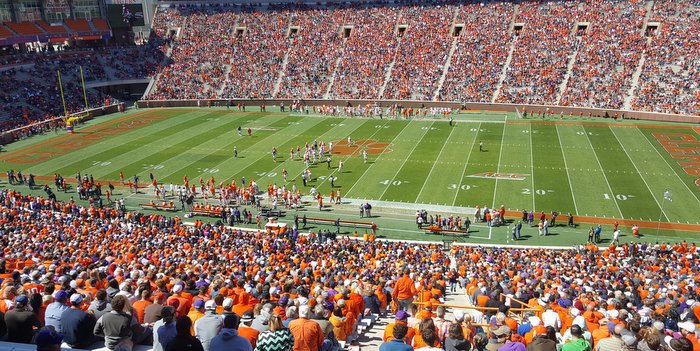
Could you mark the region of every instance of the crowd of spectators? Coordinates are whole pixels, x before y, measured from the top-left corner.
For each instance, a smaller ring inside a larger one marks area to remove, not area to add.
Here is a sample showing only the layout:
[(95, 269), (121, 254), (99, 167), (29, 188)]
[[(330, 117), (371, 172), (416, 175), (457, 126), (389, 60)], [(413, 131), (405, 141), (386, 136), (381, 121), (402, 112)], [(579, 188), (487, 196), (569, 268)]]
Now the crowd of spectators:
[[(181, 32), (172, 50), (170, 62), (164, 66), (152, 97), (157, 99), (198, 98), (212, 98), (220, 95), (220, 91), (226, 79), (226, 68), (231, 63), (234, 56), (235, 27), (239, 17), (231, 7), (213, 8), (208, 8), (183, 9), (185, 18), (180, 23)], [(166, 20), (177, 20), (182, 13), (172, 18), (169, 11), (163, 15)]]
[(512, 37), (509, 33), (513, 12), (513, 5), (509, 3), (499, 3), (495, 2), (480, 6), (460, 6), (456, 22), (464, 25), (457, 42), (457, 47), (452, 56), (450, 65), (439, 95), (439, 100), (454, 101), (490, 102), (498, 84), (507, 56)]
[[(604, 1), (594, 3), (570, 1), (523, 2), (513, 18), (514, 5), (510, 2), (374, 5), (339, 5), (310, 8), (304, 4), (274, 7), (206, 6), (162, 7), (157, 10), (149, 42), (138, 46), (77, 49), (65, 48), (25, 52), (2, 51), (0, 65), (17, 65), (0, 73), (0, 117), (3, 131), (63, 114), (54, 71), (61, 70), (70, 113), (85, 108), (77, 70), (82, 66), (87, 81), (127, 79), (161, 75), (150, 97), (156, 99), (235, 97), (273, 97), (292, 98), (339, 98), (433, 99), (453, 40), (453, 23), (464, 24), (442, 86), (438, 94), (438, 100), (489, 102), (495, 93), (511, 44), (515, 47), (497, 102), (509, 103), (558, 104), (565, 106), (623, 108), (643, 52), (646, 56), (632, 104), (633, 109), (669, 113), (700, 114), (699, 61), (697, 53), (700, 9), (696, 1), (656, 1), (647, 15), (644, 0)], [(88, 89), (88, 104), (100, 105), (105, 96)], [(576, 56), (567, 85), (563, 85), (567, 66), (574, 52)], [(643, 32), (645, 14), (654, 25)], [(511, 22), (524, 24), (522, 29), (511, 29)], [(170, 48), (173, 56), (164, 57)]]
[(586, 10), (576, 21), (590, 24), (580, 37), (577, 55), (566, 90), (562, 96), (561, 105), (582, 106), (594, 106), (604, 108), (621, 109), (631, 86), (633, 74), (638, 66), (642, 53), (645, 49), (646, 39), (642, 30), (643, 21), (645, 14), (645, 2), (640, 0), (619, 1), (604, 1), (585, 6)]
[[(296, 234), (236, 230), (209, 224), (184, 225), (179, 219), (82, 205), (23, 195), (7, 188), (0, 193), (0, 242), (3, 248), (0, 258), (0, 311), (8, 341), (30, 343), (34, 327), (50, 326), (63, 334), (69, 346), (87, 348), (101, 337), (110, 349), (152, 341), (155, 349), (170, 350), (174, 334), (207, 350), (219, 350), (217, 345), (239, 334), (252, 348), (270, 342), (271, 333), (282, 333), (293, 349), (318, 349), (327, 342), (344, 341), (355, 332), (358, 320), (368, 313), (383, 316), (388, 309), (395, 312), (395, 321), (387, 326), (382, 340), (389, 343), (406, 343), (416, 349), (423, 347), (451, 350), (455, 343), (467, 343), (458, 349), (519, 350), (543, 343), (545, 337), (568, 350), (577, 345), (577, 350), (659, 350), (690, 351), (700, 346), (695, 329), (700, 317), (699, 281), (700, 253), (694, 243), (625, 243), (601, 249), (591, 243), (566, 250), (539, 248), (491, 248), (475, 246), (454, 246), (448, 253), (441, 244), (422, 244), (340, 238), (332, 242)], [(435, 308), (448, 293), (464, 294), (469, 304), (486, 309)], [(509, 308), (527, 308), (524, 314), (510, 314)], [(128, 322), (123, 329), (113, 327), (121, 318)]]
[(394, 57), (397, 46), (397, 24), (400, 10), (394, 7), (377, 7), (373, 8), (364, 8), (346, 12), (345, 23), (352, 26), (350, 37), (346, 40), (342, 58), (336, 72), (331, 98), (362, 98), (373, 99), (378, 97), (380, 89), (384, 81), (385, 76)]
[[(2, 293), (0, 312), (10, 314), (14, 307), (26, 308), (22, 298), (29, 300), (40, 325), (51, 325), (66, 335), (76, 331), (65, 323), (63, 311), (71, 304), (92, 314), (95, 334), (101, 334), (109, 348), (128, 340), (138, 343), (154, 333), (141, 325), (153, 325), (161, 314), (149, 315), (151, 303), (174, 306), (176, 316), (190, 316), (196, 331), (202, 323), (195, 320), (206, 310), (237, 312), (244, 319), (248, 311), (255, 311), (254, 329), (264, 332), (273, 313), (279, 315), (294, 333), (295, 343), (300, 342), (291, 321), (294, 316), (305, 317), (304, 309), (313, 309), (315, 318), (328, 321), (332, 313), (343, 320), (335, 335), (340, 340), (353, 331), (366, 308), (376, 314), (391, 301), (385, 288), (402, 275), (398, 267), (414, 270), (416, 279), (427, 283), (447, 273), (450, 261), (441, 244), (420, 245), (339, 238), (333, 243), (316, 239), (313, 233), (309, 236), (241, 231), (207, 224), (190, 227), (184, 225), (176, 218), (125, 212), (109, 208), (84, 207), (72, 202), (64, 203), (23, 195), (12, 190), (0, 191), (0, 229), (3, 248), (0, 266)], [(106, 317), (110, 312), (110, 300), (113, 308), (131, 316), (138, 325), (122, 336), (109, 335)], [(30, 342), (25, 333), (9, 333), (7, 341)], [(119, 295), (126, 298), (126, 306), (114, 307)], [(383, 295), (382, 302), (370, 297)], [(330, 332), (326, 322), (325, 337)], [(80, 331), (91, 334), (82, 326)]]
[(291, 27), (298, 31), (294, 34), (290, 32), (290, 40), (288, 54), (288, 60), (276, 98), (322, 98), (326, 92), (337, 61), (341, 54), (343, 45), (342, 28), (345, 12), (341, 10), (317, 9), (305, 9), (291, 12)]
[(426, 6), (415, 5), (402, 8), (399, 25), (408, 25), (401, 36), (393, 68), (382, 97), (386, 99), (419, 100), (432, 100), (435, 91), (447, 60), (453, 39), (450, 31), (455, 12), (457, 7), (437, 4)]
[(231, 44), (234, 50), (232, 57), (230, 69), (223, 92), (224, 96), (243, 98), (254, 97), (260, 97), (264, 98), (271, 97), (281, 69), (283, 64), (285, 54), (290, 48), (287, 38), (287, 31), (290, 21), (289, 11), (282, 9), (275, 9), (268, 11), (253, 10), (240, 13), (238, 25), (246, 28), (241, 35), (236, 35), (234, 40)]
[(700, 114), (700, 57), (697, 49), (700, 44), (697, 34), (700, 29), (700, 3), (696, 1), (677, 1), (661, 0), (655, 2), (652, 10), (651, 21), (660, 23), (657, 32), (650, 36), (651, 42), (646, 52), (645, 62), (639, 82), (639, 87), (633, 105), (634, 109), (655, 112), (671, 113)]
[(500, 93), (496, 102), (535, 104), (555, 104), (560, 85), (566, 72), (570, 56), (574, 54), (575, 41), (571, 34), (574, 26), (573, 19), (576, 17), (578, 2), (545, 1), (547, 2), (525, 2), (520, 5), (517, 21), (523, 23), (523, 29), (519, 32), (514, 52)]

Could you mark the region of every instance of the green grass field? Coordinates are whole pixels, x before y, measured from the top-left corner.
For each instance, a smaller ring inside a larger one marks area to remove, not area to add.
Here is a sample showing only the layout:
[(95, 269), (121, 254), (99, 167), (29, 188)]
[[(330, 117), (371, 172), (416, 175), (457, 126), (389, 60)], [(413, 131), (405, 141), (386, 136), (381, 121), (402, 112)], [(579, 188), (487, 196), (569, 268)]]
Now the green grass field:
[[(451, 206), (465, 209), (477, 206), (503, 206), (512, 210), (558, 211), (583, 216), (692, 224), (700, 222), (700, 188), (695, 183), (697, 176), (688, 175), (658, 140), (654, 133), (681, 134), (697, 139), (700, 129), (685, 125), (601, 120), (530, 120), (500, 113), (471, 113), (455, 116), (456, 125), (451, 128), (446, 120), (403, 120), (318, 117), (283, 113), (237, 112), (220, 109), (170, 109), (166, 110), (142, 110), (100, 118), (78, 129), (78, 133), (38, 136), (12, 144), (0, 156), (4, 167), (51, 178), (55, 172), (71, 178), (78, 172), (93, 175), (96, 180), (117, 182), (121, 171), (127, 178), (138, 174), (143, 184), (152, 172), (160, 182), (181, 184), (185, 174), (192, 180), (214, 177), (217, 182), (254, 178), (262, 188), (272, 183), (283, 185), (282, 170), (287, 169), (289, 182), (301, 187), (300, 174), (305, 168), (302, 160), (289, 158), (289, 149), (315, 140), (335, 143), (331, 170), (324, 162), (310, 166), (315, 179), (311, 184), (327, 197), (331, 190), (328, 175), (337, 176), (336, 184), (345, 199), (365, 199), (387, 208), (406, 208), (400, 203)], [(414, 238), (411, 214), (398, 211), (392, 220), (408, 222), (394, 225), (398, 237)], [(237, 126), (253, 129), (252, 137), (237, 135)], [(682, 230), (668, 230), (663, 235), (677, 236), (694, 235)], [(133, 199), (143, 202), (152, 195), (149, 191)], [(272, 160), (271, 150), (275, 146), (278, 151), (277, 163)], [(369, 151), (369, 162), (365, 163), (361, 155), (363, 149)], [(349, 136), (357, 146), (342, 146)], [(345, 163), (341, 174), (336, 169), (341, 159)], [(672, 193), (672, 202), (664, 199), (665, 191)], [(239, 150), (239, 158), (233, 158), (233, 146)], [(357, 212), (347, 208), (348, 216)], [(479, 150), (480, 140), (484, 145), (484, 151)]]

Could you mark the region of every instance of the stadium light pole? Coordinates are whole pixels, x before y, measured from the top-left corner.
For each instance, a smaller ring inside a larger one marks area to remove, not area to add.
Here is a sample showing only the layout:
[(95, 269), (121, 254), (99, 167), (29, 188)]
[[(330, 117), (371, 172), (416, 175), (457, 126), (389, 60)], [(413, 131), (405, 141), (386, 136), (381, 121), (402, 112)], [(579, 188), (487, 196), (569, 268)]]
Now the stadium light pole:
[(672, 195), (671, 191), (667, 190), (665, 190), (663, 196), (662, 203), (661, 203), (659, 219), (657, 225), (656, 242), (658, 242), (658, 238), (660, 230), (661, 220), (663, 214), (663, 210), (666, 199), (667, 200), (672, 203)]

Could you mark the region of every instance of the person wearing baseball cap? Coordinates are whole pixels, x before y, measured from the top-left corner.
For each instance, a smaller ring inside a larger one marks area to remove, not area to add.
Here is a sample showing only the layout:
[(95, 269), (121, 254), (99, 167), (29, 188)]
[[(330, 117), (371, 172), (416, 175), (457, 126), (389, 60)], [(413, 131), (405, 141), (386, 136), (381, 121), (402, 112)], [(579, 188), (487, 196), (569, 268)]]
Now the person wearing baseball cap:
[(70, 305), (72, 306), (61, 315), (62, 329), (66, 343), (73, 348), (86, 349), (95, 342), (97, 341), (97, 337), (94, 335), (93, 331), (96, 321), (94, 316), (85, 312), (81, 308), (84, 298), (82, 294), (74, 293), (70, 298)]
[[(193, 310), (188, 313), (187, 315), (193, 323), (193, 327), (196, 323), (196, 321), (204, 316), (205, 307), (204, 309), (205, 304), (203, 300), (201, 299), (195, 299), (193, 303)], [(194, 327), (193, 328), (190, 332), (194, 334)]]
[(194, 334), (201, 342), (205, 350), (209, 350), (209, 345), (211, 341), (221, 330), (223, 326), (223, 323), (221, 315), (217, 314), (216, 311), (217, 306), (214, 300), (209, 300), (203, 305), (206, 311), (203, 316), (194, 323)]
[(36, 314), (31, 311), (28, 305), (29, 304), (29, 300), (26, 295), (18, 295), (14, 301), (16, 307), (5, 314), (5, 321), (7, 328), (7, 342), (26, 343), (30, 343), (34, 334), (34, 328), (40, 328), (42, 325)]
[(67, 311), (70, 307), (66, 304), (68, 300), (68, 293), (64, 290), (57, 290), (53, 295), (55, 301), (49, 304), (46, 309), (45, 314), (45, 325), (54, 327), (54, 329), (58, 331), (62, 331), (62, 324), (61, 317), (63, 312)]
[[(402, 324), (408, 326), (407, 322), (409, 315), (406, 311), (402, 310), (398, 310), (395, 316), (395, 322), (387, 325), (385, 329), (383, 337), (383, 341), (386, 342), (390, 341), (394, 339), (394, 326), (397, 324)], [(408, 331), (403, 339), (405, 343), (411, 346), (412, 340), (416, 333), (415, 328), (408, 328)]]
[(64, 338), (64, 336), (51, 327), (45, 327), (37, 334), (35, 342), (37, 346), (36, 351), (60, 351), (62, 342)]

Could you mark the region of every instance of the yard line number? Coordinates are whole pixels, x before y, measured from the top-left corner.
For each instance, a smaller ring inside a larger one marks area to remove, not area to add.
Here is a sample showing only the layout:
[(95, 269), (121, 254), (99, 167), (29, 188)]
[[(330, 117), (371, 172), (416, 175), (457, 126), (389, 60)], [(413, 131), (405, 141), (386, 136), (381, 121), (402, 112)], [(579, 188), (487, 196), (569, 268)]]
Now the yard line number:
[[(459, 186), (459, 189), (464, 190), (469, 190), (473, 187), (477, 187), (475, 186), (470, 185), (466, 184), (463, 184)], [(458, 189), (458, 185), (456, 184), (450, 184), (447, 189), (454, 190)]]
[[(555, 190), (536, 189), (535, 191), (534, 189), (534, 194), (539, 195), (545, 195), (548, 193), (553, 193), (554, 191)], [(532, 195), (532, 189), (526, 188), (522, 188), (521, 194), (524, 195)]]
[(605, 193), (604, 192), (603, 196), (605, 200), (610, 200), (614, 199), (622, 201), (625, 201), (636, 196), (632, 195), (617, 194), (613, 196), (611, 194)]

